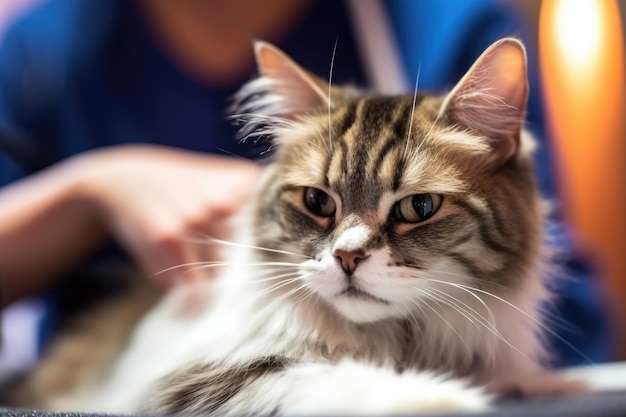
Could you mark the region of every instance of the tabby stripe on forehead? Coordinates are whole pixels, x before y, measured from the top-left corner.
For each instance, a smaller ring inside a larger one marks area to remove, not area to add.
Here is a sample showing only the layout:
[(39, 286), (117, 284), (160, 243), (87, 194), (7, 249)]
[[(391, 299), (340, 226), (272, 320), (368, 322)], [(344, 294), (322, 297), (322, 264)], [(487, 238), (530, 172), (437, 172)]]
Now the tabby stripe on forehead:
[[(348, 161), (348, 146), (344, 140), (338, 141), (339, 145), (339, 152), (333, 155), (333, 159), (340, 158), (340, 170), (344, 170), (347, 165)], [(329, 187), (334, 188), (336, 187), (336, 182), (340, 180), (341, 172), (330, 172), (330, 166), (327, 172), (328, 172), (327, 178), (326, 183), (327, 181)]]
[(366, 97), (359, 102), (357, 108), (357, 128), (349, 131), (350, 136), (346, 135), (346, 140), (350, 141), (352, 145), (352, 165), (349, 170), (354, 173), (355, 179), (362, 176), (368, 176), (375, 179), (377, 171), (371, 169), (371, 160), (373, 156), (380, 153), (381, 143), (384, 143), (383, 139), (387, 137), (388, 126), (392, 125), (396, 113), (395, 111), (398, 106), (396, 102), (390, 98), (386, 97)]
[(497, 230), (493, 227), (489, 228), (489, 220), (485, 214), (479, 211), (479, 209), (473, 206), (468, 201), (456, 201), (452, 203), (463, 209), (471, 215), (476, 221), (479, 227), (479, 232), (481, 240), (485, 244), (491, 249), (497, 252), (512, 253), (512, 250), (504, 245), (498, 242), (498, 239), (493, 235), (497, 233), (502, 237), (501, 230)]
[(402, 143), (404, 143), (402, 129), (398, 126), (403, 125), (411, 118), (411, 107), (406, 102), (401, 104), (396, 104), (394, 111), (388, 111), (389, 121), (385, 120), (383, 122), (385, 126), (385, 136), (381, 146), (377, 150), (375, 154), (375, 160), (372, 165), (372, 172), (375, 173), (379, 172), (383, 163), (384, 159), (390, 151)]
[(397, 192), (400, 187), (403, 174), (405, 170), (406, 161), (403, 157), (396, 162), (398, 163), (393, 166), (395, 167), (392, 188), (395, 193), (396, 190)]
[(328, 189), (330, 188), (330, 184), (329, 173), (331, 164), (334, 157), (332, 153), (325, 158), (323, 170), (324, 177), (323, 182), (324, 182), (324, 186)]
[(349, 129), (353, 126), (357, 119), (356, 115), (357, 113), (357, 109), (358, 101), (354, 101), (346, 106), (341, 113), (333, 117), (337, 120), (332, 120), (332, 124), (333, 132), (336, 138), (342, 137)]
[(347, 166), (347, 170), (353, 174), (353, 180), (365, 173), (365, 168), (371, 139), (370, 132), (364, 131), (364, 127), (368, 119), (366, 115), (368, 100), (367, 98), (363, 98), (358, 101), (356, 109), (356, 120), (357, 118), (356, 128), (345, 132), (342, 138), (349, 145), (350, 159), (349, 157), (350, 166)]
[(355, 123), (357, 119), (356, 115), (357, 111), (358, 101), (354, 101), (346, 106), (342, 111), (333, 113), (332, 130), (334, 135), (331, 140), (333, 144), (338, 143), (339, 147), (338, 153), (333, 146), (333, 153), (326, 160), (324, 168), (326, 175), (324, 179), (324, 185), (329, 188), (332, 188), (331, 183), (337, 180), (333, 175), (338, 173), (330, 173), (330, 166), (332, 166), (332, 161), (340, 157), (340, 162), (339, 166), (343, 169), (347, 166), (348, 158), (348, 146), (344, 138), (345, 134)]

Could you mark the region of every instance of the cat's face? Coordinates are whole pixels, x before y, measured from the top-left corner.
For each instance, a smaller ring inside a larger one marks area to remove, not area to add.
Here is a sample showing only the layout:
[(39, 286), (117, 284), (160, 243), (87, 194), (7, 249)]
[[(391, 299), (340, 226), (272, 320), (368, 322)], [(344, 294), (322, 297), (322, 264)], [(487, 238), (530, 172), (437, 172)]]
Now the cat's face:
[[(380, 97), (338, 89), (324, 95), (321, 80), (312, 77), (267, 44), (257, 51), (262, 71), (267, 76), (291, 83), (289, 88), (273, 90), (283, 101), (282, 113), (290, 116), (277, 131), (277, 153), (269, 174), (259, 194), (255, 225), (258, 245), (298, 254), (264, 253), (264, 260), (294, 263), (297, 273), (285, 280), (284, 293), (291, 291), (298, 297), (319, 297), (351, 321), (370, 322), (387, 318), (419, 315), (456, 302), (448, 294), (468, 293), (467, 288), (484, 288), (496, 292), (513, 291), (532, 265), (537, 254), (540, 224), (530, 156), (520, 149), (520, 133), (526, 97), (525, 62), (521, 44), (509, 40), (491, 47), (448, 96), (412, 95), (397, 97)], [(266, 67), (279, 61), (278, 69)]]

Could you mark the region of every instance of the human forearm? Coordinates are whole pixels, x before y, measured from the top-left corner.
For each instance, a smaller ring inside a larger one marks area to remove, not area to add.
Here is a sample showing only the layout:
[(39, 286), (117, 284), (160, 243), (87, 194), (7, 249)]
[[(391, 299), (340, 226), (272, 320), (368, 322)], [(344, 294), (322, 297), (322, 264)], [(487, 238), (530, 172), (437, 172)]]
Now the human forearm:
[(42, 289), (92, 250), (108, 236), (116, 240), (131, 256), (147, 276), (153, 277), (159, 285), (166, 288), (181, 280), (203, 279), (209, 276), (210, 269), (188, 268), (200, 262), (220, 260), (214, 244), (202, 242), (201, 236), (225, 238), (227, 233), (222, 220), (238, 211), (260, 171), (253, 162), (147, 145), (131, 145), (87, 152), (0, 191), (0, 276), (3, 286), (3, 303)]
[(104, 239), (105, 233), (90, 205), (78, 192), (77, 171), (71, 162), (61, 164), (0, 190), (0, 277), (2, 284), (2, 305), (9, 303), (16, 299), (45, 289), (53, 279), (67, 271), (70, 267), (92, 250)]

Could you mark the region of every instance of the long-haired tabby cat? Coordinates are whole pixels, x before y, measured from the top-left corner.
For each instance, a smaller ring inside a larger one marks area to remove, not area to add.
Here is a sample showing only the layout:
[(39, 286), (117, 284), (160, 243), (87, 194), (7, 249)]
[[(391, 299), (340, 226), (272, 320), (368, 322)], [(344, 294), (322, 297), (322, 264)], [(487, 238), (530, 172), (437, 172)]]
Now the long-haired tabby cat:
[[(39, 407), (118, 412), (163, 412), (247, 414), (410, 413), (429, 411), (485, 409), (494, 396), (513, 391), (530, 395), (574, 392), (582, 387), (542, 368), (547, 358), (539, 338), (543, 330), (538, 305), (549, 298), (545, 283), (548, 264), (542, 237), (543, 206), (536, 189), (532, 163), (533, 141), (522, 129), (527, 97), (526, 58), (521, 42), (506, 38), (489, 47), (448, 95), (381, 96), (351, 88), (331, 87), (269, 44), (257, 42), (255, 46), (261, 77), (245, 85), (236, 98), (240, 118), (247, 122), (242, 131), (248, 136), (272, 134), (275, 152), (245, 213), (239, 243), (231, 245), (230, 259), (220, 278), (210, 283), (181, 286), (169, 293), (140, 321), (127, 347), (100, 383), (67, 389), (57, 397), (40, 399)], [(200, 291), (211, 292), (212, 301), (185, 313), (184, 305)]]

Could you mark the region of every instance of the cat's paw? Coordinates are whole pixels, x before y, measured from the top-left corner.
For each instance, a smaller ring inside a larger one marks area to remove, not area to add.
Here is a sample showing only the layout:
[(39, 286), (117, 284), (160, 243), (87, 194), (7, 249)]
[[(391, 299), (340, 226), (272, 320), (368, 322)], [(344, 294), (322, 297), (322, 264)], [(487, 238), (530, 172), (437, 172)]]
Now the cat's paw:
[(445, 412), (480, 412), (488, 409), (491, 399), (482, 389), (470, 386), (464, 381), (456, 379), (445, 379), (427, 374), (407, 375), (411, 380), (400, 381), (395, 387), (391, 384), (381, 390), (381, 398), (390, 399), (389, 408), (382, 407), (382, 411), (392, 414), (434, 413)]
[(475, 412), (487, 410), (492, 398), (480, 388), (471, 387), (464, 381), (456, 379), (448, 379), (428, 373), (405, 372), (400, 374), (391, 369), (371, 366), (348, 361), (335, 365), (328, 365), (326, 372), (317, 365), (300, 368), (297, 389), (290, 390), (289, 396), (281, 410), (286, 415), (356, 415), (411, 414), (429, 412)]
[(503, 397), (521, 397), (525, 398), (534, 397), (559, 397), (577, 395), (591, 391), (589, 385), (582, 380), (554, 371), (547, 371), (538, 373), (523, 375), (502, 379), (490, 384), (489, 390)]

